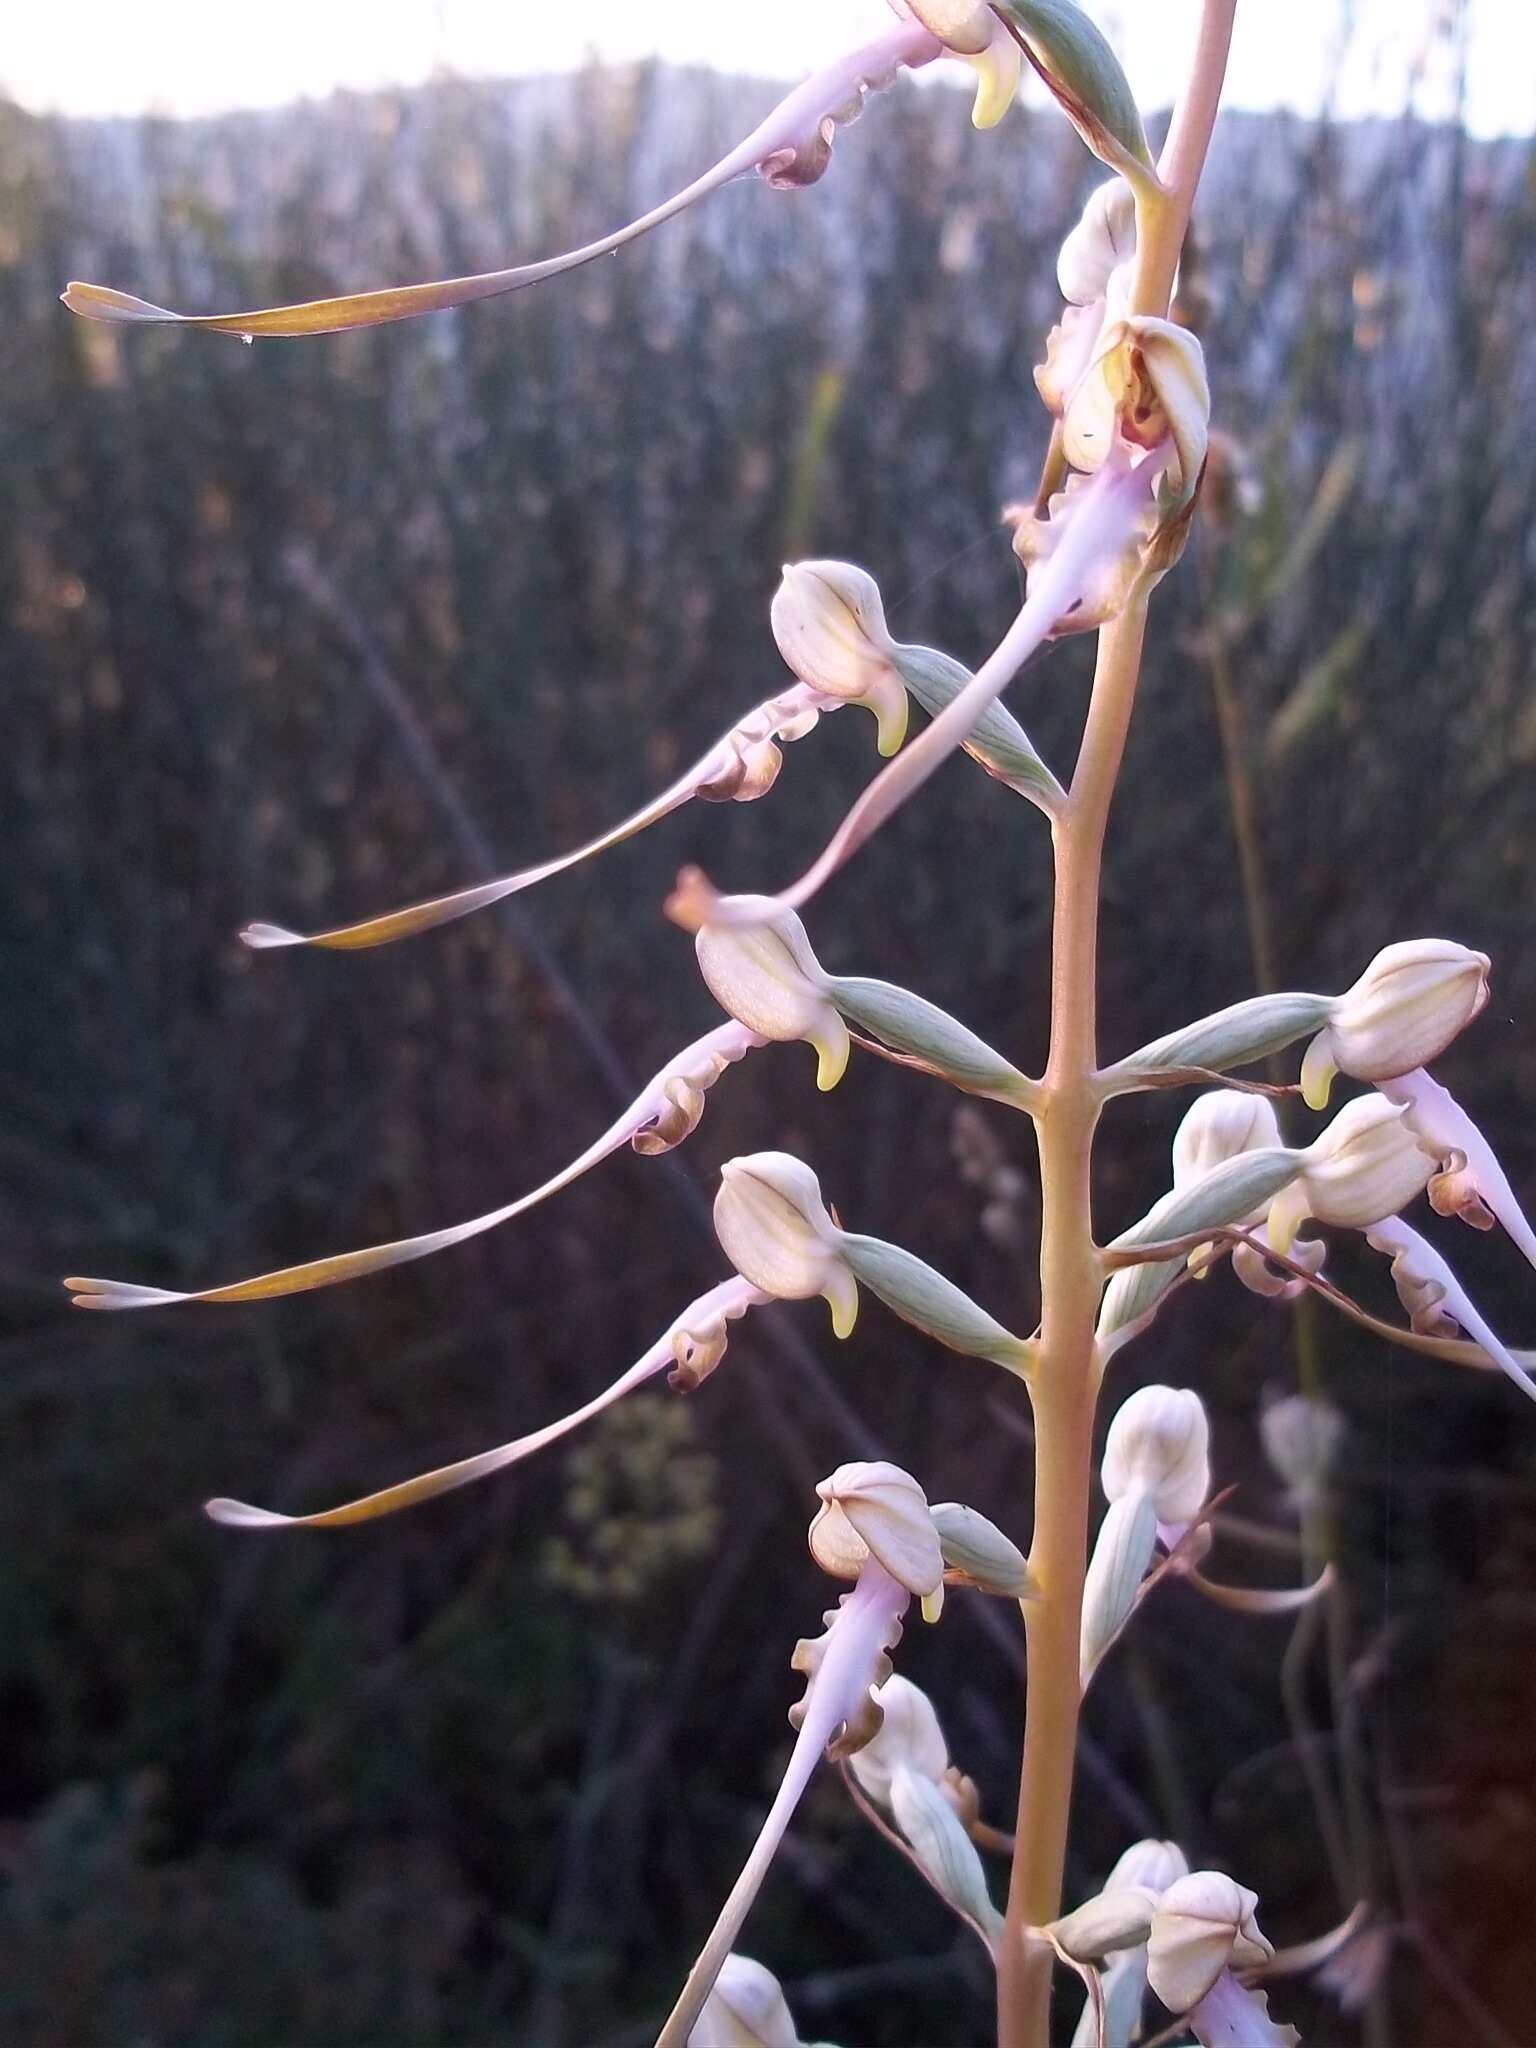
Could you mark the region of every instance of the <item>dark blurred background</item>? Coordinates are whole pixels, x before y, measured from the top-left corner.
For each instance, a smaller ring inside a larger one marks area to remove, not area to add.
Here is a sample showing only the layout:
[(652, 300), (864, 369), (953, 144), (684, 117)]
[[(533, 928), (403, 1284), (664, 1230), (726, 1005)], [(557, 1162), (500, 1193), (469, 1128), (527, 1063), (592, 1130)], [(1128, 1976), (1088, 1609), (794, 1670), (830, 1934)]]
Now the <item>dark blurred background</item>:
[[(455, 84), (192, 123), (46, 120), (0, 105), (0, 811), (7, 823), (0, 1054), (4, 1493), (0, 1493), (0, 2033), (18, 2048), (643, 2048), (752, 1838), (788, 1743), (789, 1651), (828, 1599), (801, 1541), (819, 1475), (878, 1448), (1027, 1537), (1031, 1450), (1022, 1393), (868, 1307), (845, 1347), (816, 1303), (754, 1317), (696, 1397), (651, 1391), (538, 1464), (394, 1520), (343, 1534), (256, 1538), (207, 1524), (206, 1494), (318, 1507), (520, 1433), (605, 1383), (723, 1270), (706, 1209), (718, 1160), (763, 1146), (801, 1150), (850, 1225), (910, 1244), (1021, 1330), (1035, 1318), (1033, 1153), (1020, 1121), (863, 1058), (826, 1101), (799, 1046), (758, 1053), (717, 1088), (697, 1137), (670, 1162), (622, 1157), (513, 1228), (367, 1283), (262, 1307), (87, 1318), (63, 1305), (64, 1271), (190, 1287), (472, 1216), (561, 1165), (714, 1010), (660, 902), (682, 860), (747, 889), (796, 873), (873, 768), (869, 721), (850, 713), (795, 747), (763, 803), (687, 810), (639, 841), (495, 913), (375, 954), (251, 956), (233, 935), (251, 915), (311, 926), (383, 908), (557, 851), (625, 813), (783, 677), (766, 614), (783, 558), (840, 554), (878, 576), (896, 632), (979, 660), (1017, 599), (1001, 505), (1032, 492), (1045, 437), (1030, 370), (1057, 307), (1053, 253), (1096, 171), (1062, 123), (1034, 110), (978, 140), (959, 96), (901, 90), (879, 101), (810, 194), (740, 184), (613, 262), (472, 314), (326, 341), (259, 345), (71, 322), (55, 294), (78, 275), (186, 306), (252, 304), (483, 267), (601, 233), (711, 161), (767, 104), (767, 88), (651, 68), (508, 86)], [(1184, 282), (1230, 441), (1185, 565), (1164, 587), (1108, 861), (1102, 1002), (1111, 1053), (1265, 983), (1340, 988), (1387, 939), (1444, 933), (1494, 954), (1495, 1001), (1442, 1065), (1536, 1199), (1536, 957), (1532, 937), (1536, 157), (1444, 127), (1225, 117)], [(1337, 1559), (1341, 1599), (1304, 1623), (1234, 1618), (1166, 1589), (1092, 1693), (1070, 1876), (1081, 1896), (1136, 1834), (1166, 1831), (1259, 1889), (1272, 1937), (1307, 1939), (1368, 1893), (1378, 1921), (1335, 1988), (1301, 1979), (1272, 2000), (1318, 2046), (1531, 2048), (1529, 1894), (1536, 1835), (1536, 1419), (1511, 1388), (1241, 1295), (1226, 1274), (1180, 1295), (1114, 1378), (1192, 1383), (1207, 1398), (1234, 1513), (1289, 1533), (1273, 1555), (1224, 1540), (1222, 1575), (1281, 1585), (1301, 1575), (1295, 1517), (1257, 1445), (1264, 1404), (1306, 1383), (1346, 1419), (1334, 1491), (1308, 1533)], [(1037, 815), (961, 761), (817, 902), (810, 930), (827, 966), (907, 982), (1030, 1063), (1046, 1035), (1049, 850)], [(804, 2032), (859, 2048), (960, 2048), (989, 2040), (988, 1990), (966, 1939), (857, 1819), (830, 1773), (814, 1787), (743, 1944), (785, 1976)], [(902, 1648), (999, 1825), (1010, 1826), (1021, 1689), (1014, 1617), (966, 1596)], [(1103, 1139), (1100, 1227), (1121, 1228), (1165, 1186), (1173, 1097), (1118, 1106)], [(1071, 762), (1091, 650), (1069, 643), (1035, 667), (1010, 700), (1049, 759)], [(1503, 1239), (1435, 1229), (1505, 1335), (1536, 1339), (1536, 1280)], [(1382, 1269), (1343, 1246), (1337, 1276), (1384, 1308)]]

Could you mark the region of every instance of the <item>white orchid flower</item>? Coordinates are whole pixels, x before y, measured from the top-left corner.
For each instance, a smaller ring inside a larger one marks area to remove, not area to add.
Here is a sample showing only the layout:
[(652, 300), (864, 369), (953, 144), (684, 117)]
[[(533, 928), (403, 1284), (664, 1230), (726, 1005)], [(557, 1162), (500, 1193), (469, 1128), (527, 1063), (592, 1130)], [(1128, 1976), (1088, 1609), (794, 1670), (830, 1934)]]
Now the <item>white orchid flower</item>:
[(1374, 1082), (1392, 1079), (1429, 1064), (1480, 1013), (1488, 1000), (1489, 957), (1452, 941), (1431, 939), (1397, 943), (1380, 951), (1355, 983), (1334, 1002), (1329, 1020), (1308, 1047), (1301, 1068), (1302, 1092), (1310, 1108), (1325, 1108), (1336, 1073)]

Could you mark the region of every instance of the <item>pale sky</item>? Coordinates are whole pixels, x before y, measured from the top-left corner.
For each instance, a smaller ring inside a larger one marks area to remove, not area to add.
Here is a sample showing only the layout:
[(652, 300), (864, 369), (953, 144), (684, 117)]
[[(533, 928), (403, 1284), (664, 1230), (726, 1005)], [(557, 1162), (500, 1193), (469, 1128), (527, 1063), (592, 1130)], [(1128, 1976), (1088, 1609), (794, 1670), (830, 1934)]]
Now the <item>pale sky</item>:
[[(195, 114), (324, 94), (339, 85), (361, 89), (420, 80), (441, 68), (473, 76), (565, 69), (594, 56), (618, 62), (653, 54), (745, 73), (791, 78), (888, 24), (885, 0), (494, 0), (171, 0), (14, 0), (0, 42), (0, 88), (29, 107), (79, 112)], [(1426, 117), (1443, 117), (1455, 106), (1457, 63), (1451, 32), (1461, 22), (1466, 30), (1466, 103), (1471, 127), (1483, 134), (1536, 132), (1536, 7), (1531, 0), (1239, 0), (1229, 99), (1239, 106), (1315, 111), (1331, 82), (1340, 113), (1401, 112), (1409, 97)], [(1196, 0), (1096, 0), (1090, 9), (1114, 37), (1141, 100), (1150, 110), (1170, 100), (1199, 8)], [(1348, 12), (1357, 22), (1353, 41), (1340, 61), (1339, 21)]]

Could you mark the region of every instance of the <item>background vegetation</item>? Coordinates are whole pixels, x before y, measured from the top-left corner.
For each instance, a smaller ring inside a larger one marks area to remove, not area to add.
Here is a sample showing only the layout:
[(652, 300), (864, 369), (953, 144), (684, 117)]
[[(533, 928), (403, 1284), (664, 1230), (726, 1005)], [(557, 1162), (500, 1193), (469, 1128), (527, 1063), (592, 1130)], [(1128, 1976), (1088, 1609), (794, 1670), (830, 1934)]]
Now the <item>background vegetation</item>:
[[(15, 2047), (639, 2048), (749, 1840), (787, 1737), (788, 1654), (827, 1596), (799, 1541), (818, 1474), (881, 1447), (1019, 1533), (1030, 1451), (1022, 1400), (870, 1308), (845, 1348), (814, 1305), (755, 1318), (697, 1397), (645, 1396), (570, 1453), (394, 1521), (339, 1537), (241, 1538), (199, 1516), (207, 1493), (317, 1506), (518, 1433), (606, 1381), (721, 1269), (705, 1206), (718, 1159), (769, 1145), (804, 1151), (850, 1224), (908, 1242), (1020, 1328), (1032, 1319), (1033, 1178), (1019, 1124), (865, 1060), (822, 1102), (799, 1047), (760, 1053), (726, 1080), (680, 1158), (618, 1160), (519, 1227), (364, 1285), (257, 1308), (89, 1319), (62, 1306), (66, 1270), (191, 1286), (465, 1217), (544, 1177), (712, 1013), (683, 937), (657, 911), (680, 860), (747, 888), (792, 874), (872, 768), (868, 722), (850, 714), (795, 748), (765, 803), (701, 808), (509, 909), (375, 955), (251, 957), (233, 937), (247, 916), (327, 923), (537, 858), (622, 814), (781, 678), (766, 607), (786, 554), (849, 555), (879, 576), (896, 630), (976, 660), (1006, 623), (1016, 583), (998, 508), (1031, 492), (1044, 438), (1029, 373), (1054, 312), (1053, 253), (1093, 174), (1064, 125), (1033, 111), (978, 142), (956, 95), (902, 91), (879, 104), (811, 195), (740, 186), (616, 261), (473, 314), (327, 342), (257, 346), (71, 323), (55, 294), (75, 274), (210, 308), (471, 269), (584, 240), (680, 183), (744, 128), (764, 89), (650, 69), (514, 87), (440, 87), (203, 123), (54, 123), (0, 106), (0, 792), (8, 869), (0, 941), (0, 1396), (7, 1477), (0, 1499), (0, 2030)], [(1536, 1196), (1536, 950), (1531, 949), (1535, 193), (1531, 150), (1422, 126), (1226, 120), (1185, 287), (1253, 493), (1224, 517), (1220, 492), (1164, 597), (1109, 862), (1104, 999), (1112, 1052), (1258, 985), (1341, 986), (1387, 938), (1445, 932), (1494, 953), (1496, 1001), (1446, 1064)], [(1313, 1935), (1370, 1885), (1395, 1936), (1390, 1989), (1354, 2015), (1315, 1985), (1287, 2000), (1311, 2043), (1529, 2044), (1529, 1874), (1536, 1851), (1536, 1430), (1508, 1386), (1379, 1348), (1312, 1318), (1302, 1360), (1349, 1421), (1331, 1525), (1346, 1597), (1277, 1687), (1288, 1624), (1234, 1620), (1169, 1590), (1094, 1693), (1073, 1858), (1080, 1891), (1150, 1827), (1259, 1885), (1277, 1939)], [(1044, 1047), (1048, 867), (1038, 820), (961, 762), (818, 903), (811, 930), (827, 966), (909, 982), (1027, 1062)], [(858, 1823), (830, 1777), (810, 1802), (753, 1925), (751, 1949), (784, 1972), (808, 2028), (858, 2048), (956, 2048), (986, 2039), (985, 1992), (963, 1940)], [(1221, 1279), (1185, 1293), (1118, 1371), (1197, 1385), (1243, 1516), (1294, 1522), (1255, 1447), (1261, 1408), (1298, 1375), (1292, 1320)], [(910, 1631), (903, 1667), (936, 1692), (957, 1754), (1008, 1825), (1020, 1646), (1002, 1611), (959, 1600), (939, 1639)], [(1164, 1186), (1173, 1100), (1116, 1110), (1100, 1200), (1114, 1229)], [(1089, 654), (1064, 647), (1012, 693), (1048, 758), (1070, 759)], [(1455, 1255), (1513, 1341), (1536, 1338), (1532, 1280), (1506, 1245), (1457, 1233)], [(1256, 960), (1233, 832), (1231, 761), (1252, 801), (1270, 920)], [(1340, 1901), (1307, 1786), (1319, 1765), (1352, 1793)], [(1297, 1561), (1223, 1546), (1227, 1574), (1294, 1579)]]

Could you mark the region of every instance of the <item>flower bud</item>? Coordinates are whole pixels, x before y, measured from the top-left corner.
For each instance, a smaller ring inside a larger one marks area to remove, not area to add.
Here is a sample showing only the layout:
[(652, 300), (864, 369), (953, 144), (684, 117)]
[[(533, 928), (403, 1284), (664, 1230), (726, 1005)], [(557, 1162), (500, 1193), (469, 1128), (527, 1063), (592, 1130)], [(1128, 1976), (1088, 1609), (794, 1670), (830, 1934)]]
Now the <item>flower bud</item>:
[(714, 1225), (721, 1245), (741, 1276), (775, 1299), (808, 1299), (821, 1294), (830, 1306), (835, 1334), (845, 1338), (854, 1327), (858, 1306), (858, 1285), (839, 1253), (840, 1232), (822, 1200), (817, 1176), (803, 1162), (783, 1152), (764, 1152), (727, 1161), (721, 1168), (721, 1184), (714, 1206)]
[(833, 1577), (856, 1579), (871, 1557), (911, 1593), (926, 1600), (939, 1593), (943, 1578), (943, 1556), (922, 1489), (908, 1473), (886, 1460), (845, 1463), (816, 1487), (822, 1504), (809, 1529), (809, 1544), (814, 1560)]
[(1148, 1980), (1155, 1994), (1172, 2013), (1187, 2013), (1203, 1999), (1226, 1970), (1247, 1968), (1267, 1961), (1274, 1951), (1255, 1921), (1256, 1895), (1220, 1872), (1200, 1871), (1176, 1881), (1163, 1895), (1152, 1923), (1148, 1946)]
[(799, 2038), (778, 1980), (762, 1964), (734, 1952), (726, 1957), (699, 2021), (689, 2036), (689, 2048), (799, 2048)]
[(1175, 1842), (1153, 1838), (1143, 1840), (1130, 1846), (1117, 1861), (1103, 1887), (1106, 1892), (1130, 1886), (1145, 1886), (1160, 1894), (1189, 1873), (1188, 1860)]
[(949, 1502), (932, 1505), (930, 1512), (949, 1574), (958, 1582), (988, 1593), (1019, 1599), (1034, 1597), (1035, 1588), (1023, 1553), (996, 1525), (976, 1510), (958, 1503)]
[(1157, 1537), (1157, 1516), (1148, 1493), (1135, 1489), (1112, 1501), (1099, 1529), (1085, 1579), (1080, 1629), (1080, 1684), (1085, 1691), (1097, 1667), (1135, 1610), (1140, 1588), (1154, 1554)]
[[(1282, 1147), (1283, 1140), (1274, 1106), (1267, 1097), (1233, 1089), (1216, 1089), (1197, 1096), (1176, 1130), (1172, 1151), (1174, 1188), (1196, 1181), (1227, 1160), (1251, 1151)], [(1244, 1221), (1258, 1221), (1265, 1212), (1262, 1206)]]
[(878, 1804), (889, 1807), (892, 1776), (899, 1767), (941, 1785), (950, 1766), (947, 1746), (935, 1708), (925, 1692), (898, 1673), (876, 1689), (875, 1697), (885, 1716), (878, 1732), (851, 1760), (851, 1768), (863, 1792)]
[(1301, 1156), (1304, 1168), (1297, 1180), (1279, 1194), (1269, 1212), (1265, 1231), (1277, 1251), (1286, 1254), (1304, 1217), (1345, 1228), (1364, 1229), (1403, 1209), (1425, 1188), (1438, 1163), (1418, 1142), (1404, 1120), (1404, 1108), (1379, 1095), (1366, 1095), (1347, 1104)]
[(1135, 197), (1125, 180), (1117, 176), (1098, 186), (1091, 194), (1080, 217), (1064, 241), (1058, 258), (1057, 277), (1063, 298), (1070, 304), (1085, 308), (1110, 295), (1111, 278), (1134, 258), (1136, 247)]
[(1380, 951), (1357, 981), (1334, 1004), (1329, 1021), (1309, 1047), (1302, 1066), (1303, 1095), (1312, 1109), (1326, 1107), (1333, 1076), (1339, 1071), (1369, 1082), (1391, 1079), (1428, 1064), (1478, 1015), (1488, 999), (1489, 957), (1451, 941), (1431, 939), (1393, 944)]
[(702, 923), (696, 937), (696, 954), (704, 980), (722, 1008), (764, 1039), (778, 1043), (804, 1039), (818, 1054), (817, 1086), (825, 1092), (835, 1086), (846, 1070), (851, 1045), (846, 1023), (828, 993), (829, 983), (813, 951), (800, 918), (768, 898), (723, 898), (739, 909), (757, 901), (763, 912), (761, 923)]
[(1336, 1460), (1346, 1427), (1342, 1415), (1331, 1404), (1317, 1397), (1296, 1394), (1269, 1404), (1260, 1415), (1260, 1434), (1267, 1458), (1299, 1509), (1308, 1510), (1320, 1500), (1327, 1477)]
[(1063, 1952), (1079, 1961), (1096, 1962), (1118, 1952), (1139, 1947), (1146, 1943), (1158, 1901), (1158, 1892), (1142, 1885), (1107, 1888), (1052, 1924), (1049, 1931)]
[(893, 665), (895, 644), (887, 628), (878, 586), (863, 569), (833, 560), (786, 564), (770, 610), (771, 629), (784, 660), (800, 680), (828, 697), (864, 704), (877, 718), (879, 752), (887, 757), (898, 752), (906, 733), (908, 697)]
[(891, 1811), (920, 1868), (939, 1895), (957, 1912), (976, 1926), (994, 1943), (1002, 1932), (1002, 1919), (993, 1905), (978, 1852), (948, 1797), (934, 1782), (905, 1768), (897, 1768), (891, 1782)]
[(1109, 1427), (1100, 1475), (1106, 1497), (1113, 1502), (1136, 1492), (1150, 1498), (1159, 1524), (1186, 1524), (1198, 1514), (1209, 1493), (1209, 1428), (1203, 1404), (1193, 1391), (1153, 1385), (1137, 1391), (1120, 1407)]

